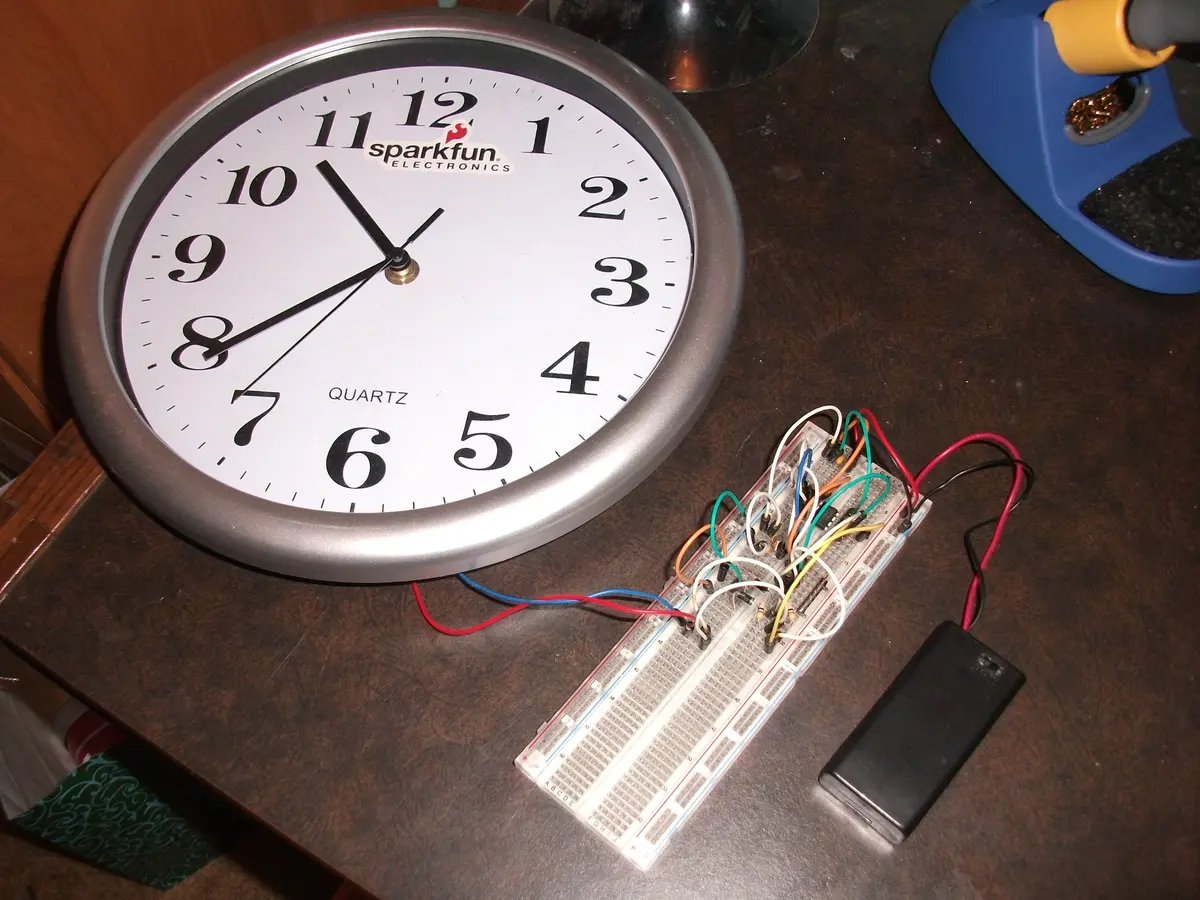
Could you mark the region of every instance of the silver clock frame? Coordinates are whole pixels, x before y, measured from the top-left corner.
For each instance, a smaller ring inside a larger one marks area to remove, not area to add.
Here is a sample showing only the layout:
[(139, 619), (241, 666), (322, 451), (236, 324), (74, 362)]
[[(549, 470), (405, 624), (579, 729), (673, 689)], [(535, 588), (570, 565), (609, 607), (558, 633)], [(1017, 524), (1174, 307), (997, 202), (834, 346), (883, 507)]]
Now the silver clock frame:
[[(269, 571), (319, 581), (377, 583), (432, 578), (496, 563), (551, 541), (591, 519), (628, 493), (658, 466), (693, 426), (716, 387), (740, 307), (744, 259), (740, 219), (732, 187), (714, 147), (680, 102), (649, 76), (604, 47), (554, 26), (502, 14), (433, 10), (378, 15), (322, 27), (271, 45), (214, 75), (174, 103), (120, 156), (100, 182), (78, 222), (64, 263), (59, 300), (59, 342), (69, 389), (83, 431), (112, 475), (149, 511), (178, 532), (221, 555)], [(113, 296), (105, 289), (113, 266), (125, 267), (126, 259), (114, 259), (114, 238), (138, 186), (170, 147), (223, 102), (270, 75), (377, 41), (441, 38), (503, 43), (570, 67), (611, 92), (648, 126), (676, 170), (674, 181), (693, 234), (693, 273), (685, 310), (668, 349), (644, 385), (609, 423), (578, 447), (541, 470), (476, 497), (410, 512), (358, 514), (301, 509), (255, 497), (215, 480), (181, 459), (155, 434), (128, 396), (120, 371)]]

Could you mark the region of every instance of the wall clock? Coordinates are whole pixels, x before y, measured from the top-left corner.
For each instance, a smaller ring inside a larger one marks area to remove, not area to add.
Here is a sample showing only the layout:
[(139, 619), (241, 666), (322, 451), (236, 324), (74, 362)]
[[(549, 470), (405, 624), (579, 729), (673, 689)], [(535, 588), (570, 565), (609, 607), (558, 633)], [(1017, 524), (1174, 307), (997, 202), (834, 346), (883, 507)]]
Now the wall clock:
[(744, 251), (735, 199), (720, 160), (699, 127), (667, 91), (614, 53), (564, 30), (508, 15), (428, 11), (382, 15), (320, 29), (268, 48), (208, 81), (167, 110), (116, 162), (91, 197), (72, 238), (62, 279), (60, 337), (68, 383), (82, 427), (112, 474), (160, 520), (218, 553), (267, 570), (321, 581), (376, 582), (433, 577), (497, 562), (558, 537), (611, 505), (654, 469), (694, 423), (716, 383), (740, 303)]

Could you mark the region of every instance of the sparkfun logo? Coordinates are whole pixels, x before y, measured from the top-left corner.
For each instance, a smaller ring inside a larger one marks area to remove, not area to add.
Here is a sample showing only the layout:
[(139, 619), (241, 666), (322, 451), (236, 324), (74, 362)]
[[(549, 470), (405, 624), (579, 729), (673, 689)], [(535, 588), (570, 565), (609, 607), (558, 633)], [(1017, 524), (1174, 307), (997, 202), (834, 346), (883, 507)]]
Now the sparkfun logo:
[(469, 125), (459, 122), (448, 127), (441, 141), (423, 142), (377, 142), (369, 144), (365, 151), (368, 156), (391, 168), (428, 171), (506, 173), (511, 171), (511, 166), (496, 147), (471, 143), (467, 140), (469, 135)]

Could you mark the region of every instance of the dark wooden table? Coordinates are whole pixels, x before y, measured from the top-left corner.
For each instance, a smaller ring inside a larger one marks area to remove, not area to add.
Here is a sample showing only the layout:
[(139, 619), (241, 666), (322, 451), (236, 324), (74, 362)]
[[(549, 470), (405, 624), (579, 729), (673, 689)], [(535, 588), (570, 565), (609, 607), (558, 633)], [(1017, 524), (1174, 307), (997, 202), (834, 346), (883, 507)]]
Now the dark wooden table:
[[(964, 526), (997, 510), (1007, 486), (1000, 471), (949, 490), (907, 549), (651, 872), (641, 875), (519, 775), (511, 760), (626, 627), (582, 611), (527, 612), (475, 638), (444, 639), (422, 623), (405, 586), (339, 587), (284, 580), (219, 560), (162, 529), (111, 483), (103, 483), (0, 603), (0, 634), (56, 677), (312, 855), (383, 898), (1182, 897), (1200, 894), (1200, 652), (1200, 482), (1195, 471), (1200, 310), (1195, 300), (1145, 295), (1110, 280), (1055, 237), (992, 176), (941, 112), (926, 83), (929, 54), (954, 2), (830, 4), (810, 49), (777, 77), (744, 89), (686, 100), (725, 158), (743, 208), (749, 261), (745, 311), (722, 385), (703, 421), (662, 467), (622, 503), (554, 544), (486, 572), (485, 581), (513, 592), (581, 591), (615, 583), (656, 590), (676, 548), (720, 489), (744, 490), (765, 466), (776, 438), (795, 415), (823, 401), (874, 407), (912, 465), (969, 430), (1004, 431), (1038, 468), (1037, 491), (1015, 516), (990, 576), (990, 605), (976, 633), (1026, 671), (1029, 683), (909, 843), (885, 853), (817, 794), (818, 769), (939, 620), (956, 617), (969, 576), (959, 541)], [(451, 581), (428, 585), (430, 605), (447, 622), (471, 623), (494, 611)]]

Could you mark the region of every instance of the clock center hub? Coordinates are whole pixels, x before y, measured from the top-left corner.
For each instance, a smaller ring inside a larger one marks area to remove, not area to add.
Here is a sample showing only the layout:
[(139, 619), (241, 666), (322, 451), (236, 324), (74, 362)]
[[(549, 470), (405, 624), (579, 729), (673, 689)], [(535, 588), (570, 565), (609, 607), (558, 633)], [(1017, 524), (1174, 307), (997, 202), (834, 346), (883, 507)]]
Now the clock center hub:
[(419, 266), (406, 250), (400, 249), (393, 256), (385, 268), (385, 277), (391, 283), (397, 285), (404, 285), (413, 281), (419, 273)]

